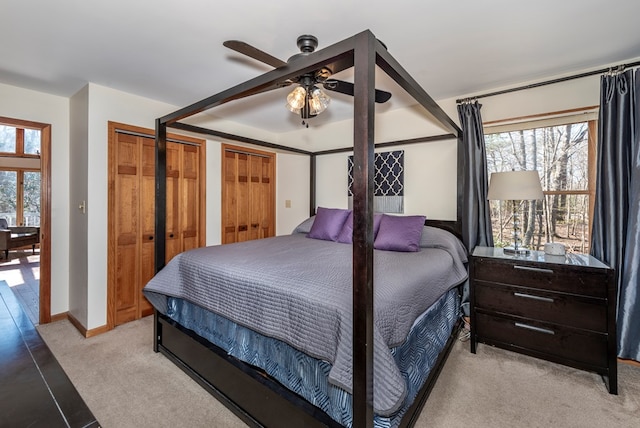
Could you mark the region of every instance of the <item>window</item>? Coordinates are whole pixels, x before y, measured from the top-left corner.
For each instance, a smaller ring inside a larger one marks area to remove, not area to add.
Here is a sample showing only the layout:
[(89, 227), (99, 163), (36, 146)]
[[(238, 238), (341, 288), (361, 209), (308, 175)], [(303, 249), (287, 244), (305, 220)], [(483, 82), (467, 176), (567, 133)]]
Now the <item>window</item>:
[(0, 152), (4, 155), (12, 155), (32, 157), (39, 157), (41, 149), (41, 131), (37, 129), (22, 128), (0, 124)]
[(17, 171), (0, 171), (0, 218), (5, 218), (10, 226), (15, 226), (17, 217), (17, 191), (18, 187), (17, 182)]
[[(565, 244), (569, 252), (589, 253), (595, 170), (594, 142), (596, 135), (596, 120), (584, 120), (584, 114), (581, 121), (570, 121), (546, 126), (540, 123), (515, 125), (521, 129), (506, 129), (486, 128), (485, 133), (488, 173), (515, 170), (538, 170), (545, 197), (544, 201), (523, 201), (520, 207), (521, 233), (522, 245), (533, 250), (542, 250), (546, 242), (559, 242)], [(495, 246), (508, 246), (513, 242), (513, 226), (511, 210), (506, 202), (490, 201), (491, 215)]]
[(16, 128), (9, 126), (4, 125), (0, 125), (0, 152), (7, 153), (16, 153)]
[(40, 157), (42, 133), (40, 129), (35, 129), (22, 126), (16, 126), (0, 123), (0, 218), (5, 218), (10, 226), (40, 226), (40, 200), (41, 196), (40, 187), (41, 180), (40, 165)]

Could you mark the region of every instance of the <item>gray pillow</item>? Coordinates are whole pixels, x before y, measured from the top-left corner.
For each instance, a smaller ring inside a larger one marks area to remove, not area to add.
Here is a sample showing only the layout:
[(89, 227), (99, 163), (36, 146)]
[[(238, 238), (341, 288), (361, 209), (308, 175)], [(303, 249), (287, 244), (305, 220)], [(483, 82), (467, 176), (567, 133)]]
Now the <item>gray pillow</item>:
[(420, 247), (425, 248), (439, 248), (447, 250), (453, 254), (457, 254), (463, 262), (467, 262), (468, 259), (467, 254), (467, 249), (457, 237), (448, 231), (438, 228), (424, 225), (420, 242)]
[(336, 241), (349, 214), (349, 210), (318, 207), (316, 217), (310, 231), (307, 235), (308, 238), (318, 239), (332, 241)]
[(315, 216), (311, 216), (298, 225), (293, 231), (292, 234), (301, 233), (308, 234), (310, 231), (315, 219)]

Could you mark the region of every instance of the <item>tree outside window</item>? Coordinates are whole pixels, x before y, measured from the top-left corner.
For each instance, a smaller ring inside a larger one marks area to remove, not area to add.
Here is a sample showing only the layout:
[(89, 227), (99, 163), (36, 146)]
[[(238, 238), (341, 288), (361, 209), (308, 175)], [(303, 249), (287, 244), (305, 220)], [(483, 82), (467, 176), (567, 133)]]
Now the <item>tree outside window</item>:
[[(546, 242), (560, 242), (566, 245), (568, 251), (584, 253), (589, 252), (589, 241), (592, 196), (589, 178), (594, 176), (592, 169), (594, 168), (590, 136), (595, 131), (595, 122), (591, 121), (489, 134), (485, 134), (488, 173), (515, 170), (538, 170), (546, 199), (539, 201), (524, 201), (520, 208), (521, 224), (521, 235), (524, 246), (534, 250), (542, 250)], [(498, 201), (490, 201), (492, 224), (495, 246), (509, 246), (512, 242), (512, 215), (506, 203)]]

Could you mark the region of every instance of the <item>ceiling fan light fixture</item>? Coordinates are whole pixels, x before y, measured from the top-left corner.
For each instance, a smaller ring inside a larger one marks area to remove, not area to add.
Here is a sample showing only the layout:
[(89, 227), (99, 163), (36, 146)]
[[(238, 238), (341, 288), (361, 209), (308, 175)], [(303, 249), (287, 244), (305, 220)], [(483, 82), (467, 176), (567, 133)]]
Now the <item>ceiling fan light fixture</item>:
[(309, 98), (309, 106), (310, 114), (314, 116), (321, 113), (326, 110), (329, 104), (331, 99), (326, 95), (326, 93), (319, 88), (314, 85), (310, 91)]
[(307, 94), (307, 92), (304, 87), (298, 85), (287, 97), (287, 108), (292, 112), (297, 114), (304, 107)]

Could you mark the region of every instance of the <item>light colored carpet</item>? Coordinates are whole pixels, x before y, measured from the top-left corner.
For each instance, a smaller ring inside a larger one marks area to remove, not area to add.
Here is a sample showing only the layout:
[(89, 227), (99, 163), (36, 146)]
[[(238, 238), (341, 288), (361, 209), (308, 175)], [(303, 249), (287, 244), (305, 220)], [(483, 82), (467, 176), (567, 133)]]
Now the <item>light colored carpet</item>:
[[(478, 354), (469, 353), (468, 342), (457, 342), (417, 423), (418, 428), (437, 427), (640, 427), (640, 368), (619, 363), (619, 396), (610, 395), (598, 375), (592, 374), (479, 344)], [(232, 428), (245, 426), (235, 416), (163, 356), (152, 352), (152, 316), (117, 327), (109, 332), (85, 340), (67, 320), (39, 326), (38, 330), (96, 417), (103, 427), (211, 427)]]

